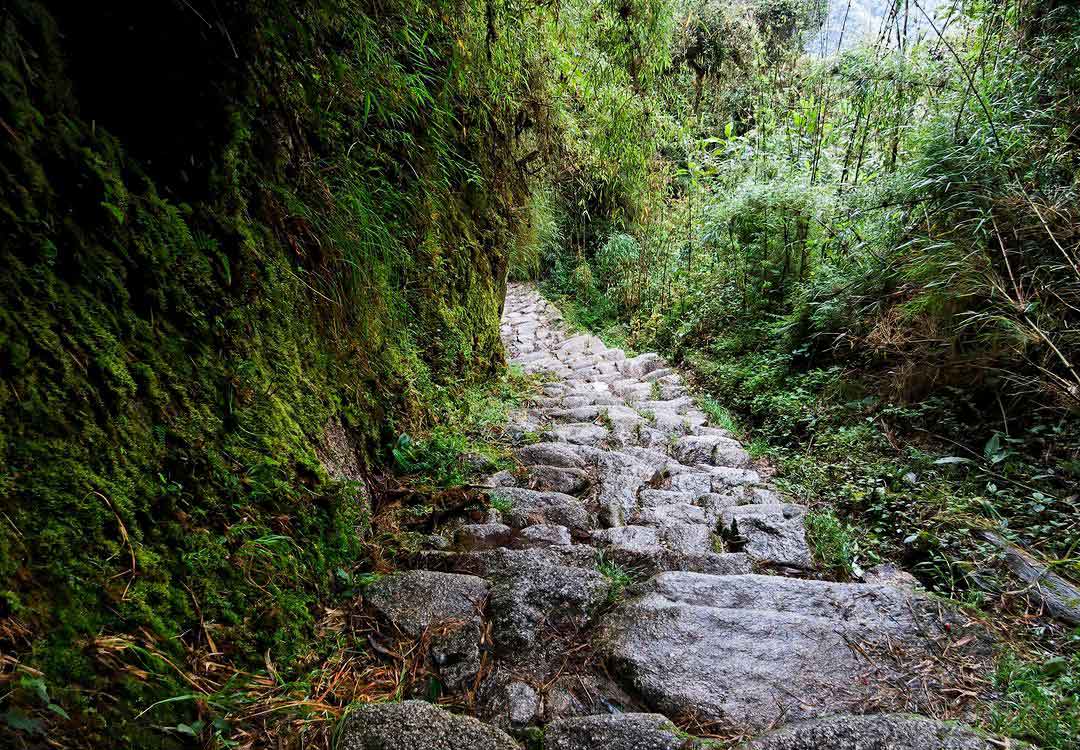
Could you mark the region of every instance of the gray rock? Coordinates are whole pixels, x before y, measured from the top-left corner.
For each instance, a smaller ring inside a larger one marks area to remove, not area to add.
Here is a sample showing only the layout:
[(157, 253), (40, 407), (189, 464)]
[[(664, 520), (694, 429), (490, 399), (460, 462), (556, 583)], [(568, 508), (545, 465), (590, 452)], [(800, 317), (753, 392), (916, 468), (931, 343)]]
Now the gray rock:
[(553, 436), (555, 440), (578, 445), (597, 446), (607, 438), (609, 431), (604, 427), (590, 423), (571, 423), (549, 427), (547, 434)]
[(641, 410), (652, 415), (650, 426), (661, 433), (665, 437), (686, 435), (691, 431), (691, 427), (685, 417), (669, 411), (658, 411), (650, 412), (647, 410)]
[(502, 513), (505, 522), (516, 529), (535, 524), (555, 524), (565, 526), (573, 530), (584, 531), (595, 527), (596, 521), (593, 515), (586, 507), (582, 501), (572, 496), (556, 492), (544, 492), (519, 488), (502, 488), (486, 492), (492, 497), (509, 501), (510, 508)]
[(660, 388), (660, 395), (661, 399), (669, 400), (687, 397), (688, 391), (681, 383), (674, 380), (665, 378), (669, 382)]
[(489, 582), (474, 576), (423, 570), (413, 570), (384, 576), (367, 587), (364, 592), (364, 601), (371, 606), (383, 617), (411, 637), (419, 637), (427, 628), (437, 624), (468, 621), (478, 617), (490, 590)]
[(521, 363), (522, 369), (527, 373), (535, 373), (550, 370), (559, 370), (562, 364), (555, 358), (547, 355), (546, 357), (525, 363)]
[(731, 441), (717, 446), (712, 457), (713, 464), (717, 466), (737, 468), (745, 468), (751, 464), (751, 459), (749, 454), (737, 443)]
[(673, 551), (685, 554), (702, 554), (712, 550), (712, 533), (710, 527), (704, 524), (673, 521), (660, 526), (661, 542), (663, 546)]
[(612, 392), (623, 398), (629, 403), (635, 403), (648, 399), (652, 394), (652, 388), (650, 384), (643, 383), (635, 379), (616, 379), (611, 384), (611, 388)]
[(701, 554), (684, 554), (661, 547), (651, 549), (637, 550), (612, 549), (605, 553), (608, 559), (639, 578), (645, 578), (662, 572), (677, 571), (700, 573), (721, 576), (750, 574), (752, 570), (750, 561), (745, 554), (708, 552)]
[(745, 504), (773, 504), (782, 503), (783, 500), (779, 494), (773, 490), (762, 487), (747, 488), (749, 491), (749, 498)]
[(482, 481), (482, 486), (491, 487), (502, 487), (515, 486), (518, 482), (511, 472), (504, 470), (491, 475)]
[(553, 561), (543, 553), (561, 548), (552, 548), (519, 551), (501, 550), (494, 554), (499, 555), (495, 572), (489, 607), (493, 623), (493, 633), (496, 645), (505, 658), (511, 662), (524, 663), (533, 668), (542, 667), (543, 657), (542, 646), (558, 647), (554, 639), (544, 636), (576, 631), (588, 624), (597, 606), (606, 599), (609, 584), (606, 578), (594, 570), (563, 565)]
[(672, 455), (681, 463), (691, 466), (701, 464), (708, 464), (712, 463), (714, 453), (718, 445), (726, 439), (708, 436), (689, 435), (678, 439), (672, 449)]
[(660, 367), (641, 376), (641, 381), (649, 383), (670, 377), (675, 374), (674, 370), (666, 367)]
[(426, 541), (427, 545), (434, 549), (448, 549), (451, 545), (450, 539), (444, 534), (435, 533), (427, 536)]
[(721, 521), (725, 528), (725, 536), (731, 540), (737, 540), (742, 544), (742, 548), (752, 559), (771, 564), (807, 569), (814, 566), (805, 536), (804, 521), (806, 509), (802, 506), (791, 504), (756, 504), (726, 508), (721, 511)]
[(687, 493), (670, 490), (644, 488), (639, 492), (638, 501), (639, 512), (659, 507), (680, 504), (696, 504), (698, 497), (695, 493)]
[(601, 340), (594, 336), (587, 334), (581, 334), (566, 340), (557, 348), (558, 353), (574, 356), (587, 352), (594, 352), (598, 353), (606, 350)]
[(628, 453), (611, 451), (602, 453), (598, 456), (596, 467), (599, 485), (597, 500), (600, 509), (599, 518), (605, 525), (614, 526), (624, 524), (637, 508), (637, 497), (640, 489), (658, 480), (658, 472), (654, 466)]
[(668, 472), (669, 466), (674, 463), (663, 451), (640, 447), (627, 447), (620, 452), (631, 456), (643, 463), (647, 464), (658, 474)]
[(723, 492), (729, 488), (760, 483), (761, 479), (760, 475), (752, 469), (738, 468), (727, 466), (717, 466), (707, 468), (712, 477), (712, 492)]
[(712, 493), (707, 493), (698, 497), (695, 502), (701, 507), (707, 518), (710, 523), (715, 524), (719, 521), (725, 509), (732, 507), (737, 504), (737, 498), (730, 494)]
[(573, 541), (569, 530), (565, 526), (540, 524), (527, 527), (522, 530), (520, 535), (521, 539), (526, 546), (569, 546)]
[(519, 728), (534, 722), (539, 716), (541, 707), (540, 694), (533, 686), (517, 678), (505, 669), (497, 668), (485, 681), (480, 689), (478, 697), (480, 716), (486, 721), (504, 729)]
[[(910, 715), (896, 714), (849, 716), (844, 715), (797, 723), (766, 735), (743, 746), (741, 750), (996, 750), (1007, 745), (991, 741), (984, 736), (962, 725), (935, 721)], [(1006, 746), (1020, 748), (1028, 745), (1014, 741)]]
[(544, 491), (552, 491), (567, 494), (573, 494), (579, 492), (587, 487), (589, 482), (589, 476), (584, 470), (576, 468), (565, 468), (541, 465), (534, 465), (526, 468), (524, 472), (528, 488)]
[(545, 416), (552, 420), (567, 422), (590, 422), (597, 419), (604, 409), (600, 407), (590, 405), (571, 408), (563, 408), (547, 410)]
[(655, 370), (659, 369), (665, 365), (663, 360), (657, 353), (645, 353), (632, 358), (624, 359), (618, 363), (620, 371), (629, 376), (638, 378)]
[(430, 637), (430, 654), (443, 682), (453, 690), (473, 678), (480, 670), (481, 614), (490, 589), (488, 582), (474, 576), (423, 570), (415, 570), (389, 575), (370, 585), (364, 592), (364, 600), (382, 616), (409, 637), (419, 638), (430, 629), (434, 631)]
[(456, 536), (457, 545), (472, 549), (491, 549), (506, 545), (510, 542), (512, 531), (509, 526), (499, 523), (485, 523), (481, 524), (467, 524), (458, 529)]
[(605, 714), (636, 710), (637, 700), (628, 694), (619, 684), (608, 677), (593, 673), (562, 672), (547, 684), (543, 699), (544, 711), (544, 721), (549, 724), (559, 719)]
[[(653, 709), (669, 715), (686, 715), (759, 731), (782, 721), (805, 719), (849, 711), (867, 702), (880, 699), (883, 685), (898, 680), (899, 668), (886, 657), (867, 661), (863, 655), (885, 645), (918, 653), (943, 647), (933, 639), (947, 638), (938, 603), (895, 587), (855, 584), (843, 584), (755, 575), (717, 576), (676, 572), (660, 574), (636, 589), (634, 597), (603, 618), (598, 641), (603, 652)], [(917, 705), (922, 695), (920, 686), (902, 700)], [(950, 646), (966, 655), (971, 643)], [(932, 680), (937, 676), (928, 670), (921, 678)]]
[(424, 701), (406, 701), (402, 703), (362, 704), (348, 713), (341, 726), (336, 745), (341, 750), (520, 750), (519, 745), (502, 731), (470, 717), (454, 715)]
[(657, 528), (649, 526), (629, 526), (620, 526), (592, 531), (592, 542), (599, 546), (631, 551), (648, 552), (654, 551), (659, 547), (660, 537)]
[(611, 715), (598, 715), (561, 719), (553, 722), (546, 727), (544, 738), (544, 750), (594, 750), (600, 748), (604, 750), (688, 750), (701, 746), (697, 743), (688, 744), (669, 720), (661, 714), (624, 713)]
[(714, 476), (710, 473), (688, 471), (675, 474), (670, 477), (669, 490), (698, 496), (713, 492), (714, 488)]
[(706, 524), (710, 521), (704, 508), (684, 502), (651, 506), (634, 514), (631, 520), (634, 524), (659, 526), (676, 522)]
[(884, 563), (873, 567), (866, 571), (863, 577), (863, 582), (895, 586), (912, 589), (918, 588), (920, 584), (914, 576), (891, 563)]
[(589, 545), (581, 544), (536, 546), (521, 549), (503, 549), (447, 556), (443, 553), (444, 559), (451, 557), (447, 561), (455, 571), (482, 576), (488, 579), (508, 579), (535, 561), (541, 561), (551, 565), (595, 571), (597, 558), (596, 549)]
[(514, 452), (517, 458), (523, 465), (546, 465), (564, 468), (585, 469), (591, 461), (587, 451), (583, 451), (580, 447), (562, 443), (548, 442), (546, 443), (537, 443), (519, 448)]

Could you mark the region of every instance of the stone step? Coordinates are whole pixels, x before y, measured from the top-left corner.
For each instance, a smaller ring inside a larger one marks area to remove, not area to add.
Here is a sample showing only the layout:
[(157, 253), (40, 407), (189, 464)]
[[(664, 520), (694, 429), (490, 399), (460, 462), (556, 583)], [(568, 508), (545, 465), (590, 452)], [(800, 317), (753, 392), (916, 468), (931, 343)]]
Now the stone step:
[(906, 670), (918, 666), (920, 676), (899, 703), (917, 708), (924, 699), (922, 685), (951, 679), (943, 662), (925, 660), (927, 653), (940, 653), (946, 646), (963, 659), (978, 659), (981, 645), (964, 637), (960, 617), (946, 618), (950, 625), (947, 630), (938, 602), (903, 589), (881, 585), (841, 584), (758, 575), (716, 576), (680, 572), (658, 574), (601, 622), (598, 641), (615, 669), (629, 681), (651, 707), (668, 715), (694, 715), (698, 720), (763, 731), (783, 722), (843, 713), (856, 705), (881, 699), (883, 693), (904, 685)]

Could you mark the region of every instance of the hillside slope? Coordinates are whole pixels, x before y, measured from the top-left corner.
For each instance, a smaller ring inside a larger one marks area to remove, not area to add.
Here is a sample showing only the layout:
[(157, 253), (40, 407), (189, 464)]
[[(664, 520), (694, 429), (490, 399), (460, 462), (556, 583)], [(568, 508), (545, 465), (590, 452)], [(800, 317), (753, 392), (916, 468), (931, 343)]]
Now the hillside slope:
[[(272, 0), (94, 6), (18, 1), (0, 15), (0, 254), (0, 425), (0, 540), (2, 679), (16, 691), (4, 720), (26, 738), (140, 745), (133, 712), (191, 690), (172, 666), (201, 656), (293, 672), (310, 665), (318, 650), (315, 622), (358, 560), (368, 506), (363, 477), (398, 433), (436, 420), (448, 379), (466, 384), (503, 366), (498, 327), (507, 247), (513, 244), (526, 183), (512, 161), (528, 128), (513, 130), (519, 90), (496, 74), (491, 52), (510, 40), (490, 39), (482, 3), (462, 14), (457, 3), (326, 1), (300, 5)], [(158, 709), (153, 724), (189, 722), (194, 707), (184, 700)]]

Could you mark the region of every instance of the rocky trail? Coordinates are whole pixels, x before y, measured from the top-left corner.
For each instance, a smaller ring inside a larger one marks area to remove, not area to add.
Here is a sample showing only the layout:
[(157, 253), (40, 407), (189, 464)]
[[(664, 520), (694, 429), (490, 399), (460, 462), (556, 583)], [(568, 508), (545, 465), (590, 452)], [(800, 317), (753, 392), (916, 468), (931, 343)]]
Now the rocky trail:
[(910, 576), (888, 568), (872, 571), (863, 584), (817, 580), (804, 531), (805, 507), (785, 501), (757, 470), (741, 444), (697, 408), (680, 376), (654, 353), (630, 358), (593, 336), (564, 333), (557, 311), (530, 286), (510, 286), (501, 330), (509, 357), (527, 371), (549, 373), (542, 396), (507, 427), (517, 439), (518, 471), (497, 473), (487, 483), (493, 507), (485, 522), (462, 525), (448, 549), (420, 553), (415, 568), (381, 578), (365, 592), (365, 604), (382, 620), (423, 645), (445, 691), (476, 718), (420, 701), (362, 706), (349, 714), (340, 731), (339, 748), (463, 749), (467, 748), (571, 750), (594, 748), (669, 750), (709, 746), (710, 741), (755, 750), (988, 749), (1006, 745), (943, 719), (966, 718), (984, 686), (990, 640), (975, 622), (918, 590)]

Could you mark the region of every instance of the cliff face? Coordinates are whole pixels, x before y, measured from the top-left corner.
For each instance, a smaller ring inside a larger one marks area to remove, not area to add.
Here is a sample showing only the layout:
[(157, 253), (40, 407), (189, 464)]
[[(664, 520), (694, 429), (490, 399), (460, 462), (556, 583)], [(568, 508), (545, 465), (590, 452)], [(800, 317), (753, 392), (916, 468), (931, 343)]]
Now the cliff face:
[[(129, 707), (181, 690), (159, 660), (142, 668), (164, 674), (148, 678), (119, 667), (115, 653), (138, 646), (170, 655), (184, 648), (174, 636), (202, 626), (231, 658), (268, 658), (291, 664), (310, 653), (317, 604), (334, 592), (336, 570), (356, 560), (367, 507), (358, 469), (375, 463), (390, 439), (437, 409), (446, 384), (480, 377), (503, 365), (497, 323), (504, 290), (506, 248), (513, 244), (527, 188), (516, 165), (513, 96), (493, 96), (489, 26), (482, 3), (331, 0), (299, 4), (270, 0), (200, 3), (44, 4), (19, 0), (0, 15), (0, 297), (0, 567), (3, 652), (42, 672), (49, 687), (107, 688)], [(73, 701), (100, 713), (96, 732), (108, 723), (108, 707), (84, 696)], [(109, 737), (134, 736), (132, 726), (114, 719)], [(116, 634), (123, 642), (110, 652), (102, 638)]]

